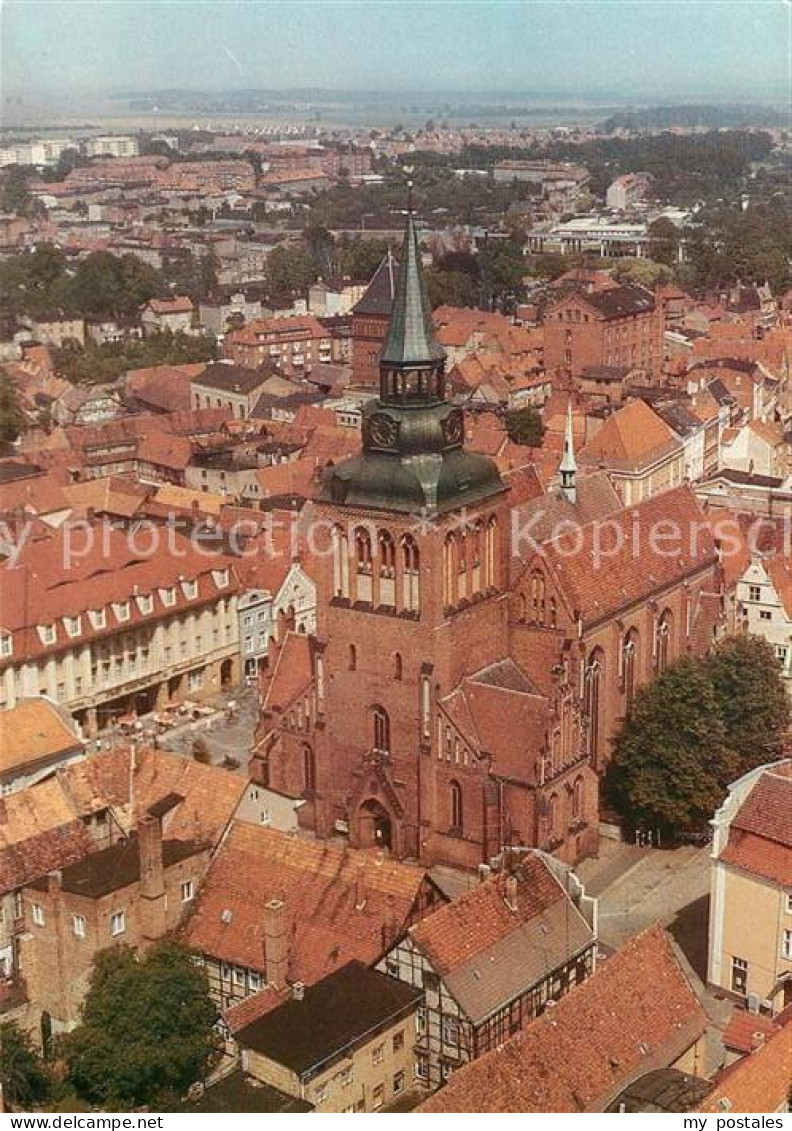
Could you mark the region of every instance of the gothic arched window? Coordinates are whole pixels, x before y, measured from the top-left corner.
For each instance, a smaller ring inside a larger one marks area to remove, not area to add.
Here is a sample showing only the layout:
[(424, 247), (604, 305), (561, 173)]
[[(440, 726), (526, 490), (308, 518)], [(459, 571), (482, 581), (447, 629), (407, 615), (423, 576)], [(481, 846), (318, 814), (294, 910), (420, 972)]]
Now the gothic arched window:
[(357, 650), (355, 645), (352, 642), (349, 646), (348, 655), (348, 666), (350, 671), (357, 671)]
[(355, 563), (356, 581), (356, 600), (366, 602), (372, 602), (372, 548), (371, 535), (365, 527), (357, 527), (354, 532)]
[(396, 574), (395, 561), (396, 553), (394, 539), (388, 531), (382, 530), (378, 533), (378, 545), (379, 567), (378, 573), (379, 585), (378, 601), (382, 605), (393, 607), (396, 603)]
[(373, 740), (374, 750), (383, 753), (390, 753), (390, 722), (388, 714), (382, 706), (376, 706), (372, 709), (373, 731)]
[(334, 526), (332, 532), (333, 568), (334, 581), (333, 586), (335, 596), (349, 598), (349, 551), (347, 534), (340, 526)]
[(394, 658), (394, 679), (397, 681), (401, 681), (403, 677), (403, 663), (401, 654), (397, 652)]
[(572, 794), (572, 815), (574, 820), (579, 820), (583, 817), (584, 805), (584, 781), (581, 775), (574, 782)]
[(546, 598), (546, 582), (543, 574), (538, 570), (533, 572), (531, 579), (531, 610), (533, 620), (539, 624), (545, 624)]
[(443, 571), (444, 605), (448, 607), (453, 606), (456, 601), (456, 554), (457, 542), (455, 533), (451, 532), (445, 537), (443, 548)]
[(418, 612), (420, 605), (420, 556), (418, 546), (413, 536), (408, 534), (402, 540), (403, 590), (403, 600), (404, 608), (409, 611)]
[(655, 664), (658, 672), (662, 672), (667, 667), (670, 656), (671, 637), (673, 625), (673, 615), (670, 609), (665, 609), (657, 621), (655, 636)]
[(639, 645), (639, 636), (637, 630), (633, 628), (626, 633), (623, 639), (621, 653), (622, 675), (622, 683), (625, 699), (625, 705), (628, 709), (632, 703), (636, 688), (636, 681)]
[(590, 655), (584, 672), (584, 707), (587, 720), (587, 735), (589, 752), (594, 759), (600, 754), (601, 736), (601, 695), (604, 670), (604, 655), (601, 649), (597, 648)]
[(450, 827), (452, 832), (461, 832), (463, 828), (463, 795), (462, 788), (459, 782), (452, 780), (449, 785), (450, 815)]
[(314, 751), (308, 743), (303, 746), (303, 761), (304, 787), (306, 794), (315, 791), (316, 787), (316, 767)]

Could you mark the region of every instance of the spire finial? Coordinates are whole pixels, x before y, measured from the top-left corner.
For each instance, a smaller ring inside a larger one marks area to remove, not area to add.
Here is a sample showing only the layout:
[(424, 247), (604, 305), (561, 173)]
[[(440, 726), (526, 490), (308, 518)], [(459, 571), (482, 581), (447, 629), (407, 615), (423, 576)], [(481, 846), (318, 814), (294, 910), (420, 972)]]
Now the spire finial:
[(559, 471), (561, 483), (561, 491), (565, 498), (573, 505), (576, 501), (576, 477), (577, 467), (574, 449), (574, 441), (572, 407), (572, 399), (570, 395), (567, 407), (567, 415), (562, 459), (559, 466)]

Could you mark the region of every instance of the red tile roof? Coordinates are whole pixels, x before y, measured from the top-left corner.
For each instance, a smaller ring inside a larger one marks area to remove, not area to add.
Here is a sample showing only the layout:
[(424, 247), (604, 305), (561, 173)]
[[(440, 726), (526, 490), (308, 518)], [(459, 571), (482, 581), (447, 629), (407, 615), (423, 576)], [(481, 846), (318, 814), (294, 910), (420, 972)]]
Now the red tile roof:
[(392, 860), (381, 853), (352, 850), (325, 842), (308, 840), (237, 820), (216, 854), (183, 933), (189, 947), (226, 962), (266, 972), (264, 905), (275, 896), (283, 899), (291, 946), (289, 978), (311, 984), (353, 959), (373, 964), (389, 941), (410, 922), (416, 911), (420, 892), (427, 882), (424, 869)]
[(571, 531), (567, 529), (542, 545), (541, 550), (557, 580), (571, 612), (579, 612), (585, 622), (597, 622), (618, 610), (639, 602), (715, 565), (717, 557), (713, 536), (691, 487), (683, 486), (665, 492), (611, 515), (603, 522), (592, 522)]
[(777, 1021), (781, 1023), (777, 1032), (770, 1036), (756, 1051), (725, 1069), (715, 1080), (715, 1087), (699, 1110), (727, 1117), (737, 1113), (773, 1113), (785, 1110), (792, 1090), (792, 1011), (788, 1010)]
[(727, 843), (718, 858), (724, 862), (752, 874), (786, 887), (792, 886), (792, 761), (780, 763), (762, 774), (732, 820)]
[(594, 975), (560, 999), (557, 1005), (499, 1048), (458, 1069), (445, 1087), (418, 1108), (423, 1112), (602, 1112), (623, 1087), (644, 1072), (672, 1064), (704, 1033), (708, 1021), (677, 960), (671, 943), (658, 924), (629, 941), (620, 951), (601, 963)]
[(307, 635), (288, 630), (278, 651), (276, 663), (268, 687), (264, 705), (266, 710), (286, 711), (298, 697), (309, 689), (312, 678), (312, 668), (309, 641)]

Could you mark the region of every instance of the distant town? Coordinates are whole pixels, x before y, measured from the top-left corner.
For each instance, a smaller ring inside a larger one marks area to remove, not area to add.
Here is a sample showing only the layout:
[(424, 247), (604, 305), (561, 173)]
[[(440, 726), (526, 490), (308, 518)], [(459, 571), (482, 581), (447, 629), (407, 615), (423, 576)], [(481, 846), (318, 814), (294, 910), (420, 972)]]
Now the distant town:
[(6, 123), (0, 136), (0, 1078), (4, 1111), (787, 1113), (792, 1076), (792, 128), (775, 106), (667, 106), (520, 116), (515, 100), (436, 102), (436, 115), (396, 122), (376, 98), (313, 114), (264, 92), (230, 96), (156, 92), (117, 100), (134, 126)]

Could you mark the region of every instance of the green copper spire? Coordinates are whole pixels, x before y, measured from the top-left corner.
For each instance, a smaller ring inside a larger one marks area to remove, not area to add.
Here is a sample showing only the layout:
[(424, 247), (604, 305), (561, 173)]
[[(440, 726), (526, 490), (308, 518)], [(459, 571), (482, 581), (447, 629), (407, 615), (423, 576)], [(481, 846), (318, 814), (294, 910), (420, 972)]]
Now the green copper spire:
[(429, 365), (445, 359), (445, 352), (436, 339), (426, 287), (413, 213), (409, 209), (388, 335), (381, 353), (380, 361), (382, 365), (392, 367)]

